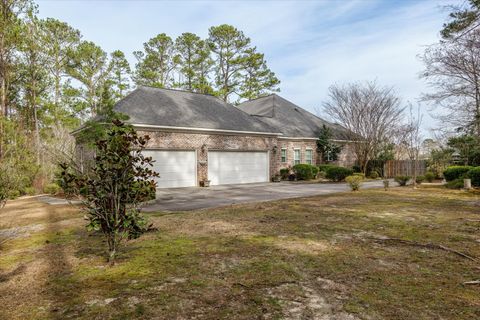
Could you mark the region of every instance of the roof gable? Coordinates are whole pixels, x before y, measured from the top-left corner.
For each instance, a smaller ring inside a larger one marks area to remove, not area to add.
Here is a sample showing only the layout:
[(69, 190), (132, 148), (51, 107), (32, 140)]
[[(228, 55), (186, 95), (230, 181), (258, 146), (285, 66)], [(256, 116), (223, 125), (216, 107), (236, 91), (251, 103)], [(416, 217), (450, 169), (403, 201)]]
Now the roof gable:
[(324, 125), (330, 128), (335, 139), (343, 140), (346, 139), (346, 130), (339, 125), (331, 123), (325, 120), (320, 118), (313, 114), (276, 94), (273, 94), (268, 96), (245, 102), (237, 106), (241, 110), (253, 116), (273, 128), (277, 132), (281, 132), (284, 136), (291, 137), (305, 137), (314, 138), (318, 137), (321, 129)]

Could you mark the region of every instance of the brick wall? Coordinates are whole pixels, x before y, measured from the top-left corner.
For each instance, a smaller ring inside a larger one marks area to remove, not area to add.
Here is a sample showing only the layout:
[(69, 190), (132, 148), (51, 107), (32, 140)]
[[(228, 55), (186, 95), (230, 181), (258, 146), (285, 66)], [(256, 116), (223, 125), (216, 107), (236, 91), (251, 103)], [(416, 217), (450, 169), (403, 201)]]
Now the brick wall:
[(253, 151), (268, 151), (270, 158), (270, 177), (276, 174), (278, 169), (274, 166), (276, 154), (273, 151), (277, 141), (277, 137), (259, 136), (250, 136), (238, 135), (198, 133), (166, 132), (160, 131), (139, 131), (140, 134), (148, 134), (151, 138), (147, 148), (152, 149), (179, 150), (195, 150), (197, 155), (197, 181), (202, 181), (207, 179), (208, 173), (208, 150)]
[[(306, 163), (306, 149), (312, 150), (312, 164), (316, 165), (318, 156), (316, 149), (316, 140), (311, 140), (285, 139), (279, 138), (278, 141), (277, 152), (277, 156), (275, 157), (275, 161), (274, 165), (276, 169), (277, 174), (281, 168), (293, 167), (294, 163), (294, 157), (295, 149), (300, 149), (300, 163)], [(281, 156), (282, 154), (282, 149), (285, 149), (287, 157), (286, 162), (282, 162)]]
[[(203, 133), (154, 131), (138, 130), (139, 135), (148, 134), (151, 138), (146, 149), (173, 150), (195, 150), (197, 157), (197, 181), (202, 181), (208, 179), (208, 150), (253, 151), (268, 151), (270, 159), (270, 179), (278, 173), (281, 168), (293, 167), (294, 163), (294, 155), (295, 149), (300, 149), (300, 163), (306, 163), (306, 150), (312, 150), (312, 164), (320, 164), (321, 160), (317, 152), (315, 140), (288, 139), (275, 137), (251, 135), (217, 134)], [(348, 144), (343, 147), (342, 151), (336, 164), (340, 165), (349, 166), (353, 165), (354, 159), (351, 149)], [(286, 150), (287, 158), (285, 162), (282, 162), (282, 149)], [(78, 158), (82, 159), (86, 157), (85, 155), (81, 156), (77, 154)], [(79, 147), (77, 144), (77, 152)]]

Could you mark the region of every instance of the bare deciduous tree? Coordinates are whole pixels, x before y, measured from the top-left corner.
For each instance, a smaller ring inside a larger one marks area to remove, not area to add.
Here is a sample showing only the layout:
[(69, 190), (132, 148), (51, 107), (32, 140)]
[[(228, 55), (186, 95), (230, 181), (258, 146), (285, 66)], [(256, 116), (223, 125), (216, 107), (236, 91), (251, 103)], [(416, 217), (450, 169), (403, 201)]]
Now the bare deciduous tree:
[(354, 83), (343, 85), (334, 85), (329, 88), (329, 101), (323, 104), (325, 112), (330, 116), (332, 120), (337, 122), (347, 129), (349, 137), (353, 144), (353, 149), (359, 165), (365, 174), (366, 172), (368, 163), (374, 156), (385, 141), (389, 141), (396, 131), (397, 124), (401, 121), (404, 109), (400, 103), (400, 99), (395, 93), (392, 87), (381, 87), (375, 82), (368, 82), (364, 83)]
[(399, 132), (401, 139), (401, 143), (405, 148), (406, 152), (411, 162), (413, 178), (412, 176), (413, 188), (416, 188), (417, 182), (417, 169), (420, 151), (421, 147), (422, 147), (423, 137), (421, 133), (421, 124), (423, 119), (422, 115), (420, 111), (420, 107), (417, 108), (416, 113), (412, 105), (410, 103), (409, 108), (409, 112), (406, 124), (405, 124), (400, 128)]
[(442, 41), (438, 44), (427, 48), (424, 54), (421, 58), (425, 65), (425, 69), (421, 76), (427, 80), (435, 92), (424, 95), (423, 100), (432, 102), (437, 106), (444, 108), (447, 112), (443, 115), (437, 116), (443, 123), (465, 131), (471, 131), (480, 136), (480, 30), (474, 30), (463, 36), (450, 41)]

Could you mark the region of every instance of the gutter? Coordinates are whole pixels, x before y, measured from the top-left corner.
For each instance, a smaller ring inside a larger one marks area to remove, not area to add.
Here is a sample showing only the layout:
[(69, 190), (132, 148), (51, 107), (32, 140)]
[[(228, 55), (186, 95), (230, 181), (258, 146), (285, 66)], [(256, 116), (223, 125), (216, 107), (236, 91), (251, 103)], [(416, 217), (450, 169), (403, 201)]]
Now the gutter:
[[(318, 138), (308, 137), (292, 137), (282, 136), (277, 138), (280, 140), (316, 140), (314, 141), (318, 140)], [(353, 143), (355, 141), (336, 139), (330, 139), (330, 141), (335, 142), (349, 143)]]
[(206, 132), (222, 133), (241, 134), (260, 135), (273, 136), (280, 136), (283, 134), (281, 133), (264, 132), (248, 131), (231, 130), (223, 129), (197, 128), (187, 127), (168, 126), (154, 125), (131, 123), (132, 126), (136, 128), (151, 130), (156, 129), (160, 129), (168, 131), (183, 131)]
[[(275, 136), (282, 140), (311, 140), (315, 141), (319, 139), (315, 137), (289, 137), (285, 136), (281, 133), (246, 131), (233, 130), (221, 129), (199, 128), (186, 127), (168, 126), (131, 123), (131, 125), (136, 128), (150, 130), (148, 131), (153, 131), (157, 129), (168, 131), (177, 131), (196, 132), (219, 133), (223, 133), (241, 135), (271, 136)], [(82, 131), (87, 128), (84, 126), (69, 133), (74, 135)], [(332, 139), (331, 141), (336, 142), (351, 143), (355, 141)]]

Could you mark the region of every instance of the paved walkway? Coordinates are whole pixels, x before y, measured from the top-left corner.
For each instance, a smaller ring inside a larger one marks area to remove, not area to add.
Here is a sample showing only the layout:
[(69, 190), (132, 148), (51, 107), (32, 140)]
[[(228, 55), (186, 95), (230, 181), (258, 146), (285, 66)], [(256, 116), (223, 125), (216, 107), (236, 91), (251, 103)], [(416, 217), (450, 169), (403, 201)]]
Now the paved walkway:
[[(194, 187), (188, 188), (158, 189), (156, 201), (144, 206), (143, 211), (147, 212), (164, 211), (184, 211), (225, 206), (242, 203), (250, 203), (293, 198), (326, 194), (348, 191), (350, 190), (347, 184), (343, 183), (301, 183), (282, 182), (278, 183), (243, 184), (239, 185), (217, 186), (206, 188)], [(363, 182), (362, 188), (383, 188), (383, 180)], [(392, 180), (390, 186), (397, 185)]]

